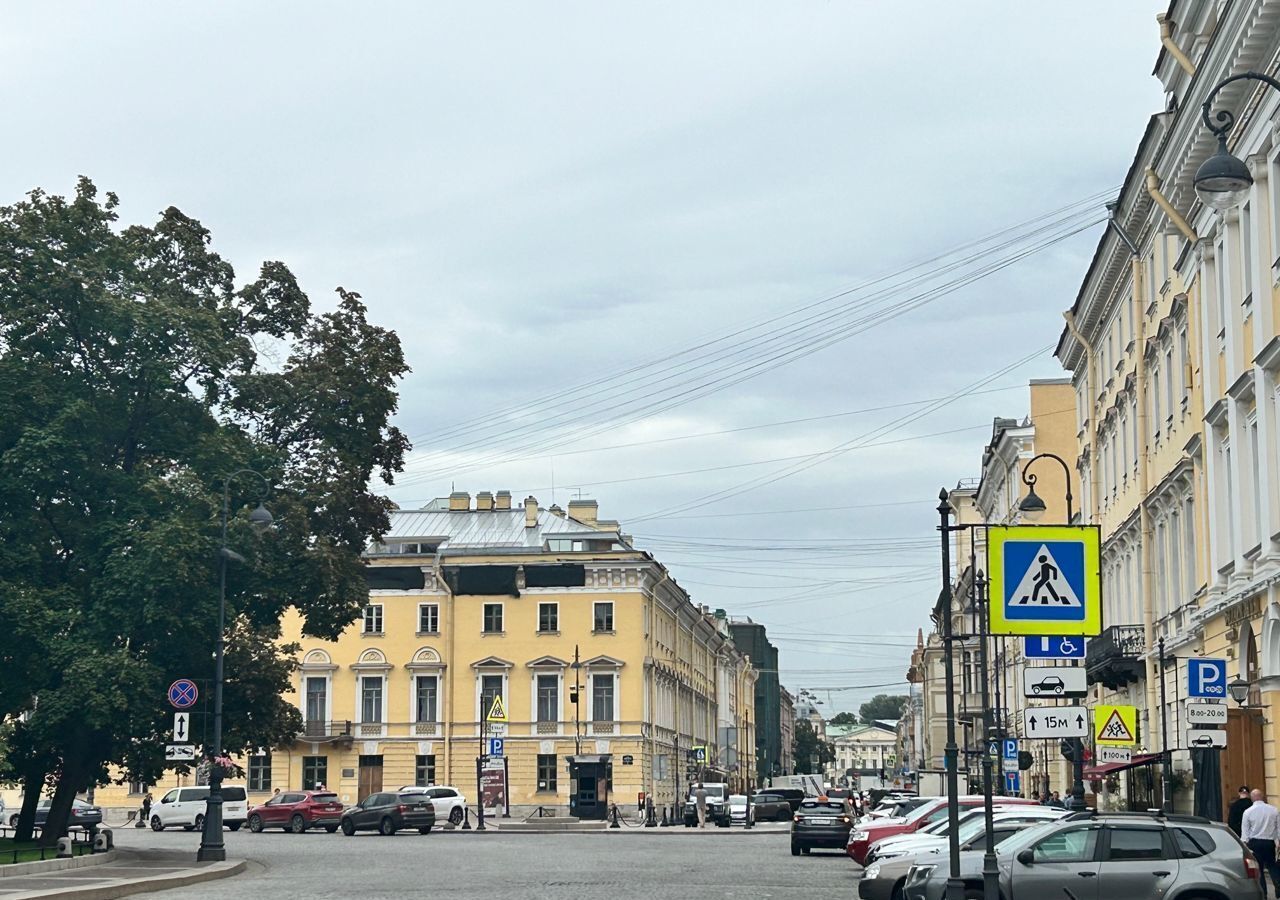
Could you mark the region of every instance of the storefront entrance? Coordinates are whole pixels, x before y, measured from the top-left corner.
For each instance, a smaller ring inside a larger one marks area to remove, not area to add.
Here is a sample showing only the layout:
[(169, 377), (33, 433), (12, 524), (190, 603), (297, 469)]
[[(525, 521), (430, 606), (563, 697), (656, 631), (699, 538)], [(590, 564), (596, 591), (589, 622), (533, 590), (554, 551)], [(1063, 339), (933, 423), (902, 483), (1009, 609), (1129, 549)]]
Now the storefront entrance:
[(592, 819), (601, 820), (607, 818), (612, 767), (610, 754), (568, 756), (570, 779), (570, 815), (582, 819)]
[(1223, 806), (1224, 811), (1237, 797), (1237, 789), (1242, 786), (1265, 789), (1265, 780), (1263, 746), (1263, 722), (1261, 713), (1256, 710), (1231, 708), (1228, 713), (1227, 732), (1227, 746), (1219, 754), (1221, 763)]

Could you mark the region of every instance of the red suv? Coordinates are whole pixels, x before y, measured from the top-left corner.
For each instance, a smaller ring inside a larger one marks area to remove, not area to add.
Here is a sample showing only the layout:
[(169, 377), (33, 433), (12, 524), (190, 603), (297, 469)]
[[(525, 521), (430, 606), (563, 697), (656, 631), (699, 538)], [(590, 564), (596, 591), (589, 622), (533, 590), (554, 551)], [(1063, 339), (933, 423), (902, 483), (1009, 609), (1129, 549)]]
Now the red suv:
[[(946, 798), (935, 798), (912, 810), (904, 819), (882, 820), (871, 820), (858, 823), (851, 829), (846, 848), (847, 854), (860, 864), (864, 864), (869, 848), (877, 841), (895, 835), (913, 833), (948, 816), (948, 806)], [(961, 811), (982, 806), (984, 799), (982, 794), (958, 797), (958, 806)], [(1002, 806), (1021, 804), (1035, 805), (1035, 801), (1014, 797), (998, 797), (998, 803)]]
[(335, 793), (324, 791), (295, 791), (278, 793), (265, 803), (250, 810), (247, 821), (250, 830), (256, 833), (270, 827), (278, 827), (299, 834), (313, 827), (321, 826), (331, 833), (337, 831), (344, 807)]

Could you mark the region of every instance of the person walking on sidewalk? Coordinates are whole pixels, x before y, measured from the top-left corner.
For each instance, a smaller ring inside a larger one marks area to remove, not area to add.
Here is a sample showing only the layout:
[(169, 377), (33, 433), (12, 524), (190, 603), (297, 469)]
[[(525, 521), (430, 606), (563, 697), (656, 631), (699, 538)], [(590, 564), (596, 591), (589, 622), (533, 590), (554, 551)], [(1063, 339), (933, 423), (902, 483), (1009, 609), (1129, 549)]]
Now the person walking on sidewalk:
[(150, 818), (150, 813), (153, 801), (152, 794), (148, 791), (144, 795), (141, 802), (141, 813), (139, 822), (137, 823), (137, 827), (145, 827)]
[(702, 782), (698, 782), (696, 786), (695, 795), (695, 802), (698, 824), (698, 828), (705, 828), (707, 809), (707, 792)]
[(1238, 798), (1231, 803), (1228, 809), (1228, 816), (1227, 823), (1238, 837), (1242, 832), (1242, 824), (1244, 814), (1252, 804), (1250, 797), (1250, 789), (1246, 786), (1241, 786), (1238, 790)]
[(1243, 813), (1241, 838), (1260, 863), (1260, 879), (1263, 897), (1267, 896), (1267, 878), (1269, 874), (1275, 888), (1276, 897), (1280, 899), (1280, 867), (1277, 863), (1277, 845), (1280, 841), (1280, 810), (1264, 801), (1262, 790), (1254, 789), (1251, 793), (1252, 805)]

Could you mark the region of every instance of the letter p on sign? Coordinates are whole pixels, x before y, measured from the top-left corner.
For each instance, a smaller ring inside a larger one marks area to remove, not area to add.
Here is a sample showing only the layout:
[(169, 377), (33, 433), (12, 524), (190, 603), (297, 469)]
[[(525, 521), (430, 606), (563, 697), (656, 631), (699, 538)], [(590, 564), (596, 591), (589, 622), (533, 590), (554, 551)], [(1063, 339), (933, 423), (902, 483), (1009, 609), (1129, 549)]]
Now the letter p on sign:
[(1223, 659), (1188, 659), (1188, 697), (1223, 699), (1227, 696), (1227, 662)]

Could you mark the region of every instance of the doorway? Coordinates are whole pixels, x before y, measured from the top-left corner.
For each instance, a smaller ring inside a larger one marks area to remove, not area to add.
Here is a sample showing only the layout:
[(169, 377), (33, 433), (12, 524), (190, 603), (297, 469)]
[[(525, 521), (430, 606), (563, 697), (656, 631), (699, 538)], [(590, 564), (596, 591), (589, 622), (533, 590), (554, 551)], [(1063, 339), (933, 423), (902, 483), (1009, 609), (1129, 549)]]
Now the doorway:
[(1240, 786), (1265, 789), (1265, 780), (1263, 746), (1263, 725), (1262, 716), (1257, 710), (1232, 708), (1228, 710), (1227, 735), (1227, 747), (1219, 752), (1222, 776), (1223, 811), (1237, 798), (1237, 791)]
[(570, 815), (580, 819), (602, 820), (607, 817), (611, 771), (611, 756), (607, 754), (572, 756), (568, 757), (570, 772)]
[(383, 788), (383, 757), (379, 755), (359, 755), (358, 784), (358, 801), (362, 801), (371, 794), (381, 792)]

